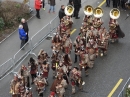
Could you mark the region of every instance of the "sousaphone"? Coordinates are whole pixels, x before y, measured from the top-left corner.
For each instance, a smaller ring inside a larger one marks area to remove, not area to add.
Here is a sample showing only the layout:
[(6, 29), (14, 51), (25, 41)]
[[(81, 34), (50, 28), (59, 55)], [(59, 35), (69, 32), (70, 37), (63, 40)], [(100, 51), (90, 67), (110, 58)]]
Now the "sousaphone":
[(93, 14), (93, 7), (90, 5), (88, 5), (84, 7), (84, 11), (85, 15), (89, 16)]
[(101, 18), (103, 15), (103, 11), (100, 7), (96, 7), (98, 8), (95, 8), (93, 13), (94, 15), (94, 17), (99, 18)]
[(120, 16), (120, 12), (117, 8), (113, 8), (110, 12), (110, 17), (113, 19), (118, 19)]
[(68, 16), (71, 16), (72, 15), (74, 11), (74, 7), (72, 5), (68, 5), (67, 7), (66, 5), (64, 12), (65, 10), (65, 14)]

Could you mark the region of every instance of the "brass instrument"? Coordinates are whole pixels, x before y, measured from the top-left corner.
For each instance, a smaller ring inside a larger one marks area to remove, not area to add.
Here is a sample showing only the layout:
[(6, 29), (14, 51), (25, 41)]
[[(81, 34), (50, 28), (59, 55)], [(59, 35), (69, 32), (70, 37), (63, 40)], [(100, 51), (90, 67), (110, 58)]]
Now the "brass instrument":
[(101, 18), (103, 15), (103, 11), (100, 7), (96, 7), (98, 8), (95, 8), (93, 13), (94, 15), (94, 17), (99, 18)]
[(89, 16), (93, 14), (93, 7), (90, 5), (88, 5), (84, 7), (84, 11), (85, 15)]
[(69, 16), (71, 16), (72, 15), (74, 11), (74, 7), (71, 5), (69, 5), (65, 7), (65, 14)]
[(120, 16), (120, 12), (117, 8), (113, 8), (110, 12), (110, 17), (113, 19), (118, 19)]

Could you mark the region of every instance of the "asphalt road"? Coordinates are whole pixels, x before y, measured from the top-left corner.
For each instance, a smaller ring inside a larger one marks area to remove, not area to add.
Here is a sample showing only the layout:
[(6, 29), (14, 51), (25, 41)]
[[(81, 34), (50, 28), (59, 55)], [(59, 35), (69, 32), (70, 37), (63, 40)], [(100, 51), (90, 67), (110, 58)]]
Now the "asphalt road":
[[(129, 28), (130, 26), (129, 21), (130, 23), (130, 19), (129, 17), (126, 21), (125, 19), (128, 12), (123, 11), (119, 11), (121, 12), (121, 15), (119, 19), (118, 20), (119, 23), (126, 36), (122, 39), (120, 39), (118, 43), (110, 44), (109, 47), (107, 56), (102, 57), (98, 57), (95, 61), (95, 63), (94, 68), (89, 70), (89, 76), (87, 77), (86, 78), (83, 72), (83, 79), (84, 79), (86, 83), (83, 90), (85, 90), (83, 92), (79, 91), (74, 95), (71, 95), (71, 88), (69, 87), (68, 91), (67, 89), (66, 97), (107, 97), (110, 92), (116, 84), (121, 77), (124, 80), (113, 95), (112, 97), (117, 97), (118, 94), (122, 88), (124, 84), (129, 77), (129, 73), (130, 65), (129, 67), (130, 61), (129, 62), (130, 55), (130, 51), (129, 53), (130, 45), (129, 47), (130, 39), (129, 41), (130, 33)], [(0, 46), (0, 60), (6, 59), (6, 61), (8, 57), (12, 57), (12, 56), (19, 48), (20, 40), (18, 43), (18, 36), (16, 33), (13, 35), (3, 43), (1, 45), (3, 46)], [(53, 17), (57, 15), (56, 14), (48, 15), (47, 10), (44, 12), (45, 11), (41, 11), (41, 18), (43, 18), (44, 19), (38, 20), (34, 17), (31, 21), (29, 21), (30, 32), (30, 36), (31, 36), (38, 31), (38, 27), (39, 29), (42, 27)], [(76, 32), (71, 35), (71, 38), (73, 42), (76, 36), (77, 36), (79, 32), (79, 28), (80, 28), (82, 23), (84, 14), (83, 11), (82, 11), (85, 5), (92, 5), (94, 8), (99, 5), (98, 0), (86, 0), (85, 4), (84, 2), (80, 11), (79, 15), (81, 19), (77, 20), (74, 19), (73, 29), (77, 28)], [(0, 86), (0, 97), (10, 97), (9, 92), (9, 83), (13, 76), (12, 74), (11, 74), (1, 81)], [(44, 40), (37, 48), (32, 51), (37, 54), (38, 54), (39, 50), (42, 49), (44, 49), (51, 57), (52, 52), (51, 51), (51, 41), (49, 40)], [(104, 4), (102, 7), (104, 11), (103, 19), (104, 21), (104, 25), (107, 29), (108, 28), (109, 16), (109, 10), (110, 12), (111, 8), (106, 8)], [(53, 80), (52, 79), (52, 71), (50, 71), (49, 78), (49, 84), (50, 84), (47, 88), (44, 94), (44, 97), (47, 97), (49, 93), (49, 88)], [(30, 55), (20, 64), (27, 64), (29, 59), (31, 55)], [(35, 92), (34, 87), (33, 92), (34, 97), (37, 97), (37, 93)], [(66, 1), (59, 1), (57, 0), (57, 2), (60, 2), (59, 6), (60, 6), (61, 2), (65, 5)], [(73, 62), (74, 60), (74, 52), (73, 51), (71, 55)], [(77, 65), (78, 67), (78, 64), (73, 64), (74, 66)], [(8, 53), (6, 54), (5, 55), (5, 50)], [(19, 67), (14, 70), (17, 71)], [(58, 11), (60, 9), (57, 9), (57, 13)], [(45, 34), (46, 34), (46, 32), (42, 33)], [(11, 45), (15, 45), (15, 49), (14, 46)], [(102, 0), (100, 0), (101, 3)], [(10, 49), (10, 50), (8, 49), (9, 47)], [(34, 56), (33, 56), (34, 58), (36, 57)]]

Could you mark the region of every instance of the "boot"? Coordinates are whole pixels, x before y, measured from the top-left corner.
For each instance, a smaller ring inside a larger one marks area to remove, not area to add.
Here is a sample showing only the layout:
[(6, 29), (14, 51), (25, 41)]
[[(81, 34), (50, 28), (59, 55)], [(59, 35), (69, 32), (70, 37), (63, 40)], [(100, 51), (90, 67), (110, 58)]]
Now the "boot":
[(89, 74), (88, 70), (85, 71), (86, 76), (90, 75)]

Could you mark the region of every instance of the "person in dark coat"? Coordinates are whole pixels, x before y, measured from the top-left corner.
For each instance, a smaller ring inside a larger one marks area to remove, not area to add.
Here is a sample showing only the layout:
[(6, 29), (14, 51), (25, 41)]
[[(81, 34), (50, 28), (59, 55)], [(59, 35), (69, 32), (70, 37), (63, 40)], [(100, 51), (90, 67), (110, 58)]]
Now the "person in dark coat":
[(68, 5), (72, 5), (73, 7), (73, 0), (69, 0), (69, 1)]
[(110, 7), (110, 1), (112, 0), (106, 0), (106, 7)]
[(120, 25), (119, 25), (115, 28), (117, 28), (117, 31), (116, 32), (119, 38), (124, 38), (125, 36), (124, 32), (121, 30)]
[(126, 10), (126, 6), (125, 5), (127, 1), (128, 0), (121, 0), (121, 6), (123, 10)]
[(21, 20), (21, 23), (23, 26), (24, 31), (27, 33), (27, 37), (25, 38), (27, 38), (25, 42), (25, 43), (28, 42), (29, 37), (28, 34), (29, 30), (28, 25), (25, 19), (23, 17)]
[(120, 0), (113, 0), (113, 8), (118, 8), (120, 3)]
[(74, 8), (74, 17), (77, 19), (81, 18), (79, 16), (78, 18), (79, 11), (81, 7), (81, 0), (73, 0)]
[(21, 41), (20, 49), (23, 47), (27, 38), (27, 35), (23, 28), (23, 27), (20, 23), (19, 28), (19, 37)]
[(48, 4), (50, 4), (50, 8), (48, 13), (52, 12), (51, 11), (52, 9), (54, 14), (55, 12), (55, 3), (56, 5), (55, 0), (48, 0)]
[(59, 18), (61, 22), (61, 20), (65, 15), (65, 11), (64, 13), (65, 6), (63, 5), (61, 5), (61, 9), (59, 11)]

